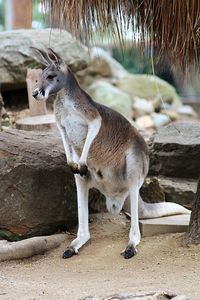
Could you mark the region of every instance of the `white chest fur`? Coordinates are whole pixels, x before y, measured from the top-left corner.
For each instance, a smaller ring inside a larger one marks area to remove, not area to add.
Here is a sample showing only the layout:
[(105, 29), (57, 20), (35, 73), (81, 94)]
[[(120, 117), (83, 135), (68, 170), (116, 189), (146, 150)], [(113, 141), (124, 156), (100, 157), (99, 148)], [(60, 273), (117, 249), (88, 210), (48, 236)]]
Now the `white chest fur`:
[(62, 127), (65, 131), (67, 135), (72, 148), (74, 148), (80, 152), (83, 148), (87, 134), (88, 130), (88, 126), (86, 121), (82, 115), (78, 112), (73, 102), (69, 100), (65, 99), (65, 101), (60, 102), (60, 101), (56, 104), (55, 105), (55, 113), (57, 116), (56, 120), (57, 119)]
[(61, 124), (65, 129), (69, 139), (70, 143), (71, 143), (75, 146), (81, 148), (83, 148), (84, 143), (87, 135), (88, 127), (84, 120), (76, 114), (75, 113), (71, 113), (67, 115), (66, 114), (62, 114), (61, 120)]

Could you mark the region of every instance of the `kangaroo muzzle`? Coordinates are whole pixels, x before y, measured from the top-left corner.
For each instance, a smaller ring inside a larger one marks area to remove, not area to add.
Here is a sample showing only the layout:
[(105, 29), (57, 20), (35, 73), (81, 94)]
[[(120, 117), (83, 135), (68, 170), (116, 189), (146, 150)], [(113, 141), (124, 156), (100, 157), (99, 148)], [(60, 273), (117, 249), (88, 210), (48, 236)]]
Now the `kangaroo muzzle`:
[(32, 94), (32, 96), (36, 99), (39, 93), (37, 90), (34, 90)]
[(41, 89), (37, 88), (33, 91), (32, 96), (37, 100), (45, 100), (45, 91)]

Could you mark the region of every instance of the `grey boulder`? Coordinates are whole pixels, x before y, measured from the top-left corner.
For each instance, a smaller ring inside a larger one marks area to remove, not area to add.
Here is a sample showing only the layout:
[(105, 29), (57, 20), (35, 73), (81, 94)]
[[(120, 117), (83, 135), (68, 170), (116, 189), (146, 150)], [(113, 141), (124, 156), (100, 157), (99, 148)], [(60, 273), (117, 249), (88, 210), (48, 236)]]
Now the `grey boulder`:
[(62, 30), (62, 31), (54, 29), (53, 30), (47, 29), (33, 30), (29, 30), (20, 30), (1, 32), (0, 35), (0, 77), (1, 87), (3, 90), (19, 88), (25, 87), (26, 83), (25, 79), (26, 79), (27, 68), (41, 67), (38, 58), (30, 47), (31, 46), (43, 49), (50, 47), (58, 53), (75, 72), (86, 67), (89, 58), (87, 48), (82, 45), (66, 31)]
[(177, 122), (164, 127), (161, 127), (158, 131), (152, 138), (149, 144), (150, 154), (150, 175), (162, 175), (171, 177), (186, 178), (198, 178), (200, 174), (200, 122)]

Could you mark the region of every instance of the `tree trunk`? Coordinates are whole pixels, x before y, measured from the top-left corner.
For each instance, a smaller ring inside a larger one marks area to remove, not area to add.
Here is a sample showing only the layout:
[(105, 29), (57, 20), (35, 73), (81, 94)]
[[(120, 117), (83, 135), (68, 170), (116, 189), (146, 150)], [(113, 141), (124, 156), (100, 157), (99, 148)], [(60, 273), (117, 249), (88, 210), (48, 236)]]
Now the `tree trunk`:
[(2, 115), (3, 103), (3, 99), (1, 95), (1, 92), (0, 94), (0, 132), (2, 129)]
[(34, 255), (41, 254), (42, 254), (46, 251), (50, 250), (59, 246), (62, 242), (66, 240), (68, 236), (67, 234), (57, 234), (49, 236), (33, 237), (25, 240), (14, 242), (9, 242), (5, 240), (0, 241), (0, 261), (16, 259), (21, 259), (30, 257)]
[(183, 243), (187, 245), (192, 244), (199, 244), (200, 242), (200, 179), (199, 179), (196, 193), (195, 198), (192, 209), (191, 217), (189, 227), (188, 233), (187, 233), (185, 238), (184, 239)]

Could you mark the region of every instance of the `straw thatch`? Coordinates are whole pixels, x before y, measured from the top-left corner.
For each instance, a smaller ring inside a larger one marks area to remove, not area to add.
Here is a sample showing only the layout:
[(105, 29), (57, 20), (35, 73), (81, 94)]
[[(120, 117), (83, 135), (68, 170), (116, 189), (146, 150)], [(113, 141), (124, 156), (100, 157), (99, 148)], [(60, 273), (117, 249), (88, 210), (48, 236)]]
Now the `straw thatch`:
[(198, 57), (198, 50), (200, 46), (200, 0), (43, 0), (45, 7), (50, 13), (52, 24), (59, 22), (57, 25), (63, 28), (63, 25), (74, 34), (78, 37), (82, 33), (90, 37), (96, 28), (103, 33), (109, 27), (113, 29), (113, 34), (122, 41), (124, 30), (131, 26), (139, 35), (140, 44), (148, 47), (153, 45), (156, 50), (168, 55), (173, 62), (180, 64), (184, 67), (195, 62), (197, 65)]

